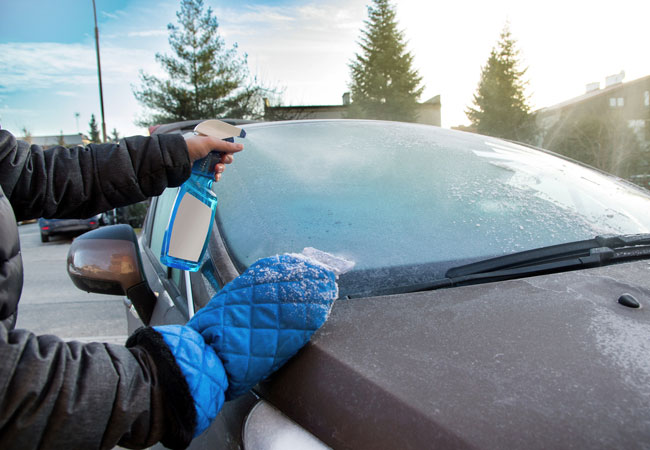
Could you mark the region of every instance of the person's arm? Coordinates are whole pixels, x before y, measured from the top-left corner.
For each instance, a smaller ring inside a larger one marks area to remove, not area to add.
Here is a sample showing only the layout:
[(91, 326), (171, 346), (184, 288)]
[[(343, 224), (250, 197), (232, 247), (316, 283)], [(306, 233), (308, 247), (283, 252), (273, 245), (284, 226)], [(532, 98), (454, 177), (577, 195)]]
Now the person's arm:
[(145, 448), (160, 441), (169, 448), (185, 448), (192, 439), (196, 423), (196, 414), (192, 397), (187, 384), (171, 352), (159, 334), (149, 327), (131, 337), (127, 346), (93, 343), (64, 342), (53, 336), (37, 336), (23, 330), (6, 331), (0, 343), (0, 449), (57, 449), (68, 448), (109, 449), (118, 444), (130, 448)]
[[(192, 161), (204, 156), (211, 150), (227, 152), (225, 163), (233, 161), (230, 153), (241, 150), (242, 146), (208, 137), (191, 137), (187, 144), (182, 135), (161, 135), (150, 137), (137, 136), (121, 140), (119, 144), (91, 144), (85, 147), (68, 148), (60, 146), (45, 150), (39, 146), (16, 140), (7, 130), (0, 130), (0, 183), (14, 210), (17, 221), (39, 217), (54, 218), (85, 218), (110, 209), (135, 203), (160, 194), (167, 187), (178, 186), (189, 177)], [(217, 166), (217, 172), (223, 172), (223, 163)]]
[(151, 196), (159, 195), (165, 187), (180, 185), (190, 174), (190, 163), (186, 145), (181, 135), (162, 135), (158, 137), (139, 137), (123, 139), (120, 144), (91, 144), (85, 147), (68, 148), (59, 146), (44, 151), (40, 146), (17, 140), (8, 132), (0, 129), (0, 178), (5, 194), (12, 204), (17, 220), (42, 217), (49, 218), (88, 217), (115, 207), (123, 206), (141, 201)]

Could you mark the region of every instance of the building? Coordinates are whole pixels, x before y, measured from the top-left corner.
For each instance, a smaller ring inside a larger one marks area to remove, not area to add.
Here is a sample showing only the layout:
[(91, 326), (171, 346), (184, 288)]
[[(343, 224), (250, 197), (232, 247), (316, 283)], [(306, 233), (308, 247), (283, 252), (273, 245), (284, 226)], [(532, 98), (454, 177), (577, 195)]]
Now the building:
[[(650, 188), (650, 76), (623, 83), (625, 73), (621, 73), (606, 78), (604, 89), (598, 82), (587, 84), (585, 94), (556, 105), (536, 111), (537, 123), (540, 131), (538, 145), (556, 151), (556, 144), (563, 139), (560, 130), (566, 125), (570, 126), (574, 123), (593, 124), (596, 119), (605, 127), (609, 127), (609, 131), (602, 135), (596, 133), (582, 138), (577, 134), (573, 136), (577, 143), (583, 142), (588, 145), (592, 156), (596, 155), (596, 161), (586, 161), (576, 153), (567, 155), (626, 178), (646, 188)], [(639, 150), (634, 150), (636, 144), (626, 144), (626, 139), (634, 139), (631, 133), (623, 133), (616, 128), (626, 125), (636, 136)], [(607, 148), (607, 134), (612, 145), (612, 137), (619, 140), (619, 151), (604, 151), (608, 148), (617, 148), (616, 144)], [(576, 144), (576, 151), (580, 153), (582, 147)], [(631, 150), (626, 155), (625, 150)]]
[[(265, 99), (265, 117), (271, 120), (324, 119), (340, 119), (346, 117), (348, 108), (350, 104), (350, 94), (346, 92), (343, 96), (341, 105), (322, 105), (300, 106), (271, 106), (268, 99)], [(418, 104), (418, 116), (417, 123), (441, 126), (441, 107), (440, 94), (426, 101)]]
[(65, 146), (70, 147), (80, 145), (85, 146), (91, 142), (87, 136), (81, 133), (76, 134), (43, 136), (36, 136), (20, 137), (17, 139), (25, 140), (33, 144), (46, 148), (52, 147), (60, 144), (62, 139)]
[(605, 86), (601, 89), (599, 82), (587, 84), (584, 94), (556, 105), (541, 109), (537, 111), (537, 124), (542, 131), (549, 131), (558, 121), (576, 117), (582, 114), (604, 113), (614, 111), (618, 111), (627, 122), (629, 127), (633, 129), (641, 143), (650, 144), (650, 76), (643, 77), (629, 82), (623, 82), (625, 74), (621, 73), (607, 77), (605, 81)]

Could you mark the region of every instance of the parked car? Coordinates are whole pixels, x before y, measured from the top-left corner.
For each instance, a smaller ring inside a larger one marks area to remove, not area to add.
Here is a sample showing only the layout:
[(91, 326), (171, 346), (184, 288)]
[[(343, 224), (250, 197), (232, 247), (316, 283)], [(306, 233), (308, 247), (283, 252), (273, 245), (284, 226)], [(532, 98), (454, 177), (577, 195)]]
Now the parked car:
[[(220, 289), (260, 257), (314, 247), (356, 262), (354, 270), (339, 277), (340, 295), (326, 324), (294, 359), (244, 397), (227, 403), (211, 428), (193, 442), (192, 448), (492, 448), (648, 448), (650, 434), (650, 191), (543, 150), (490, 137), (421, 125), (389, 122), (332, 120), (246, 124), (245, 146), (216, 187), (220, 203), (201, 270), (192, 274), (162, 266), (158, 258), (177, 189), (168, 189), (152, 202), (139, 240), (128, 226), (107, 227), (78, 238), (71, 248), (67, 268), (75, 283), (84, 290), (127, 295), (129, 333), (142, 324), (184, 323)], [(195, 122), (165, 126), (164, 132), (186, 132)], [(112, 272), (115, 257), (133, 270), (129, 274)]]
[(41, 242), (46, 243), (52, 235), (59, 234), (78, 234), (98, 228), (100, 224), (100, 214), (86, 219), (51, 219), (39, 218), (38, 222), (41, 238)]
[(146, 199), (145, 201), (110, 210), (101, 214), (100, 221), (102, 225), (111, 225), (123, 223), (129, 225), (134, 228), (141, 228), (145, 218), (149, 203)]

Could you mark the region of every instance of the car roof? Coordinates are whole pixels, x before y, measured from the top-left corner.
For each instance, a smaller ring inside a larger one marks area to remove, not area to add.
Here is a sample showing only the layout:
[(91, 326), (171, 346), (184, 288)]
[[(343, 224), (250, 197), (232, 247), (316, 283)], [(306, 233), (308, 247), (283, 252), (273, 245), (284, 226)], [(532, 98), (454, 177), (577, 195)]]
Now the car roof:
[[(161, 134), (180, 133), (193, 131), (196, 126), (205, 119), (197, 119), (195, 120), (189, 120), (176, 122), (154, 126), (153, 132), (150, 134)], [(220, 118), (221, 121), (237, 126), (250, 124), (259, 122), (252, 120), (240, 119)]]

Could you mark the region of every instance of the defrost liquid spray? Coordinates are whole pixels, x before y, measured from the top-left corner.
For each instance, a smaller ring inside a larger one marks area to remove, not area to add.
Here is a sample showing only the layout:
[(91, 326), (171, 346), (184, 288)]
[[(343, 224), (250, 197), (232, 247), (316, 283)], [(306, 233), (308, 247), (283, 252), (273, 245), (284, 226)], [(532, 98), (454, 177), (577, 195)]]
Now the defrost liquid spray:
[[(200, 267), (202, 259), (208, 244), (210, 233), (214, 220), (217, 203), (217, 197), (213, 190), (215, 170), (215, 166), (220, 160), (221, 155), (216, 151), (197, 161), (193, 164), (191, 176), (180, 188), (175, 200), (168, 225), (165, 231), (161, 253), (160, 260), (166, 266), (189, 271), (197, 271)], [(233, 137), (245, 137), (244, 130), (217, 120), (202, 121), (195, 129), (196, 133), (213, 136), (233, 142)]]

